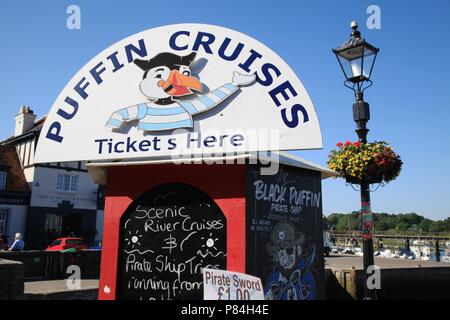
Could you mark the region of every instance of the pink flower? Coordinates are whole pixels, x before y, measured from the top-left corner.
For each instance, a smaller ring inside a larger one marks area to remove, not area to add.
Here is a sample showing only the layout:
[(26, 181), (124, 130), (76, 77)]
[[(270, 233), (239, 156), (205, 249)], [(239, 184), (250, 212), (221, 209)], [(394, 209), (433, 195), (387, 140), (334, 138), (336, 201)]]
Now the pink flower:
[(350, 141), (346, 141), (344, 145), (344, 146), (348, 146), (352, 144), (351, 143)]
[(336, 145), (336, 147), (342, 147), (343, 145), (343, 143), (342, 142), (338, 142)]
[(356, 147), (360, 147), (361, 145), (361, 143), (359, 142), (355, 142), (352, 144)]

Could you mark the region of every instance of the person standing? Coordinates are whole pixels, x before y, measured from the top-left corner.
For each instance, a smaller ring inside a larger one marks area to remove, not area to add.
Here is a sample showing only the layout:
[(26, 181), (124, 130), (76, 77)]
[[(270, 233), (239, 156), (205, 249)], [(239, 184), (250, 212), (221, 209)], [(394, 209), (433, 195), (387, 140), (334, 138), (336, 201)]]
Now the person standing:
[(15, 240), (11, 247), (7, 250), (10, 251), (23, 251), (25, 246), (25, 244), (21, 237), (23, 237), (21, 233), (16, 233), (15, 236)]

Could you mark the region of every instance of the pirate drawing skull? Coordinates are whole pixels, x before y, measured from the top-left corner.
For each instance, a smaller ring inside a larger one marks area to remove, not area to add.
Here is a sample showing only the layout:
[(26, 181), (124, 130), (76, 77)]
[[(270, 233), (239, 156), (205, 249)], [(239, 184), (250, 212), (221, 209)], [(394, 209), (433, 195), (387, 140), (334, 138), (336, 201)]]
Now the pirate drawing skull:
[(273, 228), (270, 236), (270, 240), (266, 245), (266, 252), (273, 257), (274, 266), (272, 271), (267, 279), (264, 290), (266, 299), (275, 300), (295, 300), (314, 299), (316, 296), (316, 289), (315, 280), (311, 270), (315, 260), (314, 247), (308, 249), (304, 233), (298, 232), (293, 224), (287, 221), (279, 221)]
[(265, 246), (269, 254), (273, 255), (276, 261), (285, 271), (289, 271), (294, 268), (299, 258), (302, 254), (302, 247), (305, 241), (305, 237), (303, 233), (297, 233), (292, 223), (285, 221), (280, 221), (273, 229), (271, 235), (271, 241)]

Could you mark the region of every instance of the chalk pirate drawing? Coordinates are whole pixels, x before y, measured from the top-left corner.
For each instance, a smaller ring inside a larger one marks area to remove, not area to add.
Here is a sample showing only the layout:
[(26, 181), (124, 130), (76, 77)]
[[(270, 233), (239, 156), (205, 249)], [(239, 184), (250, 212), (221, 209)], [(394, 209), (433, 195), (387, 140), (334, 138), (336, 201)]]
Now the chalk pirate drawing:
[(273, 228), (270, 236), (270, 240), (266, 245), (267, 253), (273, 256), (274, 264), (272, 271), (268, 277), (264, 291), (266, 300), (312, 300), (316, 298), (316, 284), (312, 270), (315, 260), (315, 253), (314, 246), (307, 248), (305, 236), (302, 232), (297, 232), (295, 227), (291, 222), (285, 221), (280, 221)]
[[(231, 81), (208, 93), (202, 94), (203, 85), (198, 78), (192, 77), (191, 66), (196, 56), (196, 51), (184, 56), (180, 56), (172, 53), (165, 52), (158, 54), (149, 60), (134, 59), (134, 63), (145, 72), (139, 86), (140, 90), (148, 101), (132, 106), (120, 109), (114, 112), (105, 126), (117, 129), (129, 121), (138, 120), (138, 128), (144, 131), (160, 131), (181, 128), (193, 128), (192, 116), (202, 113), (215, 107), (237, 92), (240, 86), (249, 85), (255, 81), (256, 75), (245, 75), (234, 71)], [(193, 94), (195, 91), (202, 95), (198, 98), (190, 100), (178, 100), (179, 97)]]

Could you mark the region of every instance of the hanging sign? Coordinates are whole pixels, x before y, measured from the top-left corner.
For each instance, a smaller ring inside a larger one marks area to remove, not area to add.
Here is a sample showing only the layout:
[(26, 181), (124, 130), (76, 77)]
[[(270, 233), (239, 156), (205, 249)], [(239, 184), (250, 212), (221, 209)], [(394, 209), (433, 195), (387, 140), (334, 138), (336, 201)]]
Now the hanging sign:
[(322, 148), (321, 132), (315, 110), (306, 90), (295, 74), (281, 58), (261, 43), (241, 33), (221, 27), (201, 24), (177, 24), (151, 29), (134, 35), (120, 41), (103, 51), (85, 65), (69, 82), (57, 98), (47, 117), (40, 136), (35, 159), (36, 163), (88, 160), (139, 158), (193, 154), (205, 154), (247, 151), (308, 149)]

